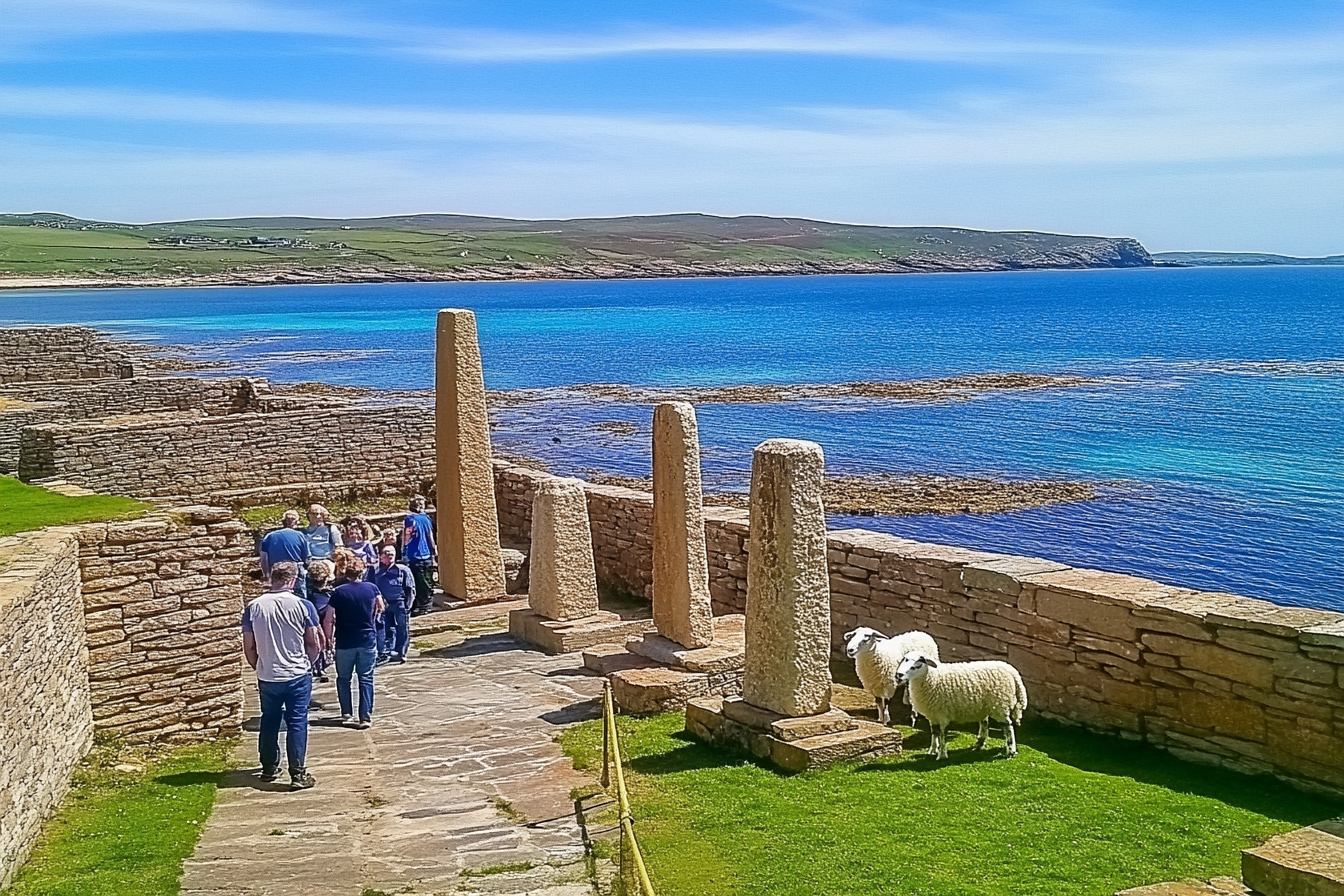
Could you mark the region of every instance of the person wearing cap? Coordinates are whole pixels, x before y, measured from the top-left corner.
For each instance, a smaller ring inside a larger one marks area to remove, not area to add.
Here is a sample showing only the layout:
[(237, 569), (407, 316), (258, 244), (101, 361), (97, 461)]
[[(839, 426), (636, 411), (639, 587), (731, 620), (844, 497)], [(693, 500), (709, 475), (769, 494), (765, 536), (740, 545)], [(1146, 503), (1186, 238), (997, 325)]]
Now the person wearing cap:
[(405, 566), (396, 562), (396, 551), (392, 545), (383, 545), (380, 551), (378, 564), (372, 568), (367, 579), (376, 586), (386, 606), (383, 616), (384, 642), (379, 662), (391, 662), (404, 663), (409, 644), (409, 612), (415, 598), (415, 583), (411, 571)]

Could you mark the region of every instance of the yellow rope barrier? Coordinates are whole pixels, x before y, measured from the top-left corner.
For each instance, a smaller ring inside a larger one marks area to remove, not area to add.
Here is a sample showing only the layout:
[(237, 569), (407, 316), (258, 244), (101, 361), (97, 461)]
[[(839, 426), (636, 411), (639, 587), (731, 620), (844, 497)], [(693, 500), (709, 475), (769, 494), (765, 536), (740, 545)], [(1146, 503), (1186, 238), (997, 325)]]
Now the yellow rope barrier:
[(656, 896), (633, 830), (633, 822), (625, 782), (618, 738), (616, 729), (614, 706), (610, 684), (604, 687), (604, 731), (602, 784), (605, 788), (610, 786), (609, 766), (614, 766), (620, 825), (623, 839), (627, 837), (642, 896)]

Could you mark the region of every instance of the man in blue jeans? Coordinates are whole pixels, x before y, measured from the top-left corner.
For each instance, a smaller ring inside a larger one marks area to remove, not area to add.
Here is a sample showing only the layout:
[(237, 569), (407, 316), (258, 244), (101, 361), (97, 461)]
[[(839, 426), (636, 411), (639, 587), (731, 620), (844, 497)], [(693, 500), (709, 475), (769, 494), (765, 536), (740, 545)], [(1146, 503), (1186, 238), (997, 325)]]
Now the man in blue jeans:
[(284, 561), (270, 565), (270, 589), (247, 606), (242, 617), (244, 651), (248, 664), (256, 671), (261, 705), (261, 718), (258, 748), (262, 767), (260, 776), (263, 781), (274, 781), (280, 774), (279, 732), (282, 719), (287, 730), (286, 749), (292, 791), (314, 787), (316, 780), (305, 768), (308, 733), (308, 716), (312, 684), (311, 667), (321, 649), (321, 638), (314, 606), (292, 593), (298, 571), (294, 563)]
[(383, 648), (387, 653), (379, 658), (380, 662), (405, 662), (409, 639), (409, 612), (415, 597), (415, 584), (411, 572), (403, 565), (396, 563), (396, 551), (394, 546), (386, 545), (381, 548), (378, 563), (374, 568), (369, 579), (377, 588), (386, 606), (384, 613), (385, 641)]
[(402, 540), (404, 560), (411, 570), (415, 582), (416, 594), (410, 615), (417, 616), (430, 611), (432, 604), (432, 571), (438, 562), (437, 546), (434, 537), (432, 519), (425, 513), (426, 503), (424, 496), (416, 495), (410, 500), (409, 513), (404, 517)]
[[(374, 696), (374, 672), (377, 656), (377, 635), (378, 618), (384, 609), (384, 602), (375, 583), (362, 581), (363, 561), (354, 557), (348, 568), (352, 580), (336, 588), (329, 601), (334, 613), (335, 658), (337, 673), (336, 685), (343, 724), (365, 729), (371, 727)], [(353, 721), (351, 682), (352, 672), (358, 674), (360, 695), (358, 721)]]

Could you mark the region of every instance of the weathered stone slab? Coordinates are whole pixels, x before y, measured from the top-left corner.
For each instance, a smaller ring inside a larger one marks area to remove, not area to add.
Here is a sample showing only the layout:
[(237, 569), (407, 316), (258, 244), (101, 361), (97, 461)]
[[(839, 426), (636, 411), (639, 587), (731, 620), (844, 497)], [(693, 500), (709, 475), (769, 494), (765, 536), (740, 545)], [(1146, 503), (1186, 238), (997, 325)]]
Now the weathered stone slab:
[(761, 443), (754, 451), (750, 506), (750, 544), (748, 560), (746, 618), (746, 661), (742, 695), (751, 704), (789, 716), (809, 715), (829, 709), (830, 596), (824, 509), (822, 502), (824, 458), (821, 446), (800, 440), (776, 439)]
[(1221, 877), (1205, 882), (1194, 880), (1177, 881), (1141, 886), (1117, 892), (1114, 896), (1251, 896), (1251, 890), (1240, 881), (1233, 878)]
[(783, 741), (790, 742), (853, 730), (858, 727), (858, 722), (840, 709), (831, 709), (824, 713), (814, 715), (781, 719), (771, 724), (770, 731), (773, 736)]
[(450, 596), (470, 602), (493, 601), (505, 596), (504, 570), (500, 554), (499, 531), (484, 384), (474, 312), (460, 309), (443, 309), (438, 314), (436, 354), (436, 499), (441, 588)]
[(585, 667), (602, 675), (608, 675), (622, 670), (658, 667), (659, 664), (645, 657), (629, 652), (623, 643), (608, 642), (594, 645), (583, 650), (583, 659)]
[(685, 669), (694, 672), (715, 673), (743, 669), (745, 660), (745, 636), (740, 624), (719, 626), (716, 619), (716, 637), (709, 645), (694, 649), (688, 649), (660, 634), (647, 634), (641, 638), (629, 641), (625, 646), (629, 651), (660, 663)]
[(1263, 845), (1242, 851), (1242, 877), (1254, 891), (1265, 896), (1344, 896), (1344, 818), (1336, 818), (1272, 838)]
[(705, 538), (698, 429), (694, 408), (687, 402), (666, 402), (656, 405), (653, 420), (653, 616), (660, 634), (685, 648), (707, 647), (715, 638)]
[(514, 609), (509, 614), (509, 630), (511, 635), (536, 646), (548, 654), (559, 654), (577, 652), (601, 643), (621, 640), (652, 629), (652, 620), (626, 620), (614, 613), (600, 611), (589, 616), (570, 620), (554, 620), (545, 618), (528, 609)]
[(771, 738), (770, 760), (777, 766), (788, 771), (801, 771), (857, 758), (874, 759), (898, 753), (902, 750), (903, 736), (899, 730), (864, 721), (856, 721), (856, 728), (790, 742)]
[(771, 711), (754, 705), (741, 697), (726, 697), (721, 704), (721, 709), (723, 716), (748, 727), (767, 732), (773, 724), (787, 717), (786, 715)]
[(613, 699), (623, 711), (637, 715), (683, 710), (691, 698), (708, 696), (710, 690), (709, 675), (659, 666), (651, 668), (626, 670), (613, 673), (610, 677)]
[(534, 496), (531, 536), (529, 604), (534, 613), (549, 619), (566, 620), (588, 617), (598, 612), (598, 593), (584, 484), (576, 479), (552, 478), (541, 481)]

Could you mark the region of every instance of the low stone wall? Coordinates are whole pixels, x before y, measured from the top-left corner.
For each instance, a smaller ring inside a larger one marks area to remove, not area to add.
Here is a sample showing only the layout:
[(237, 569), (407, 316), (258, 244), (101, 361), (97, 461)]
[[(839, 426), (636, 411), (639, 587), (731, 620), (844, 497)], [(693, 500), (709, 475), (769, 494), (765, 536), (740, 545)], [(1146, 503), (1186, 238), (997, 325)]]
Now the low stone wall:
[(89, 660), (89, 686), (97, 728), (109, 730), (132, 742), (163, 739), (186, 740), (235, 735), (240, 731), (243, 700), (243, 664), (239, 621), (243, 606), (242, 576), (253, 556), (253, 542), (245, 524), (226, 509), (193, 506), (130, 521), (85, 525), (78, 532)]
[[(1069, 567), (1052, 561), (927, 544), (857, 529), (829, 533), (833, 644), (838, 656), (842, 633), (864, 624), (889, 633), (918, 628), (932, 633), (948, 659), (1006, 659), (1020, 670), (1030, 692), (1031, 712), (1154, 743), (1184, 757), (1248, 772), (1272, 773), (1300, 782), (1344, 790), (1344, 613), (1285, 607), (1233, 595), (1201, 592), (1126, 575)], [(647, 596), (651, 582), (651, 495), (620, 488), (588, 485), (588, 502), (600, 583)], [(705, 508), (712, 599), (718, 614), (745, 611), (747, 514), (737, 509)], [(528, 544), (531, 492), (543, 473), (501, 464), (495, 470), (502, 540), (520, 546)]]
[(136, 375), (138, 359), (94, 329), (75, 326), (12, 328), (0, 329), (0, 345), (4, 345), (4, 364), (0, 366), (0, 383), (16, 383), (34, 381), (129, 378)]
[(178, 411), (215, 415), (261, 410), (262, 399), (257, 382), (242, 378), (211, 380), (188, 377), (138, 377), (124, 380), (24, 383), (0, 387), (0, 473), (18, 470), (22, 429), (31, 425), (102, 419), (119, 415), (145, 414)]
[(133, 422), (42, 424), (23, 429), (19, 473), (24, 480), (57, 477), (100, 492), (134, 496), (192, 496), (198, 499), (223, 491), (350, 479), (404, 493), (419, 490), (434, 474), (433, 409), (401, 406), (382, 408), (347, 408), (190, 418), (172, 417)]
[(4, 888), (26, 856), (46, 816), (66, 795), (71, 772), (89, 749), (93, 731), (78, 563), (78, 543), (70, 530), (49, 530), (0, 540), (0, 689), (0, 888)]

